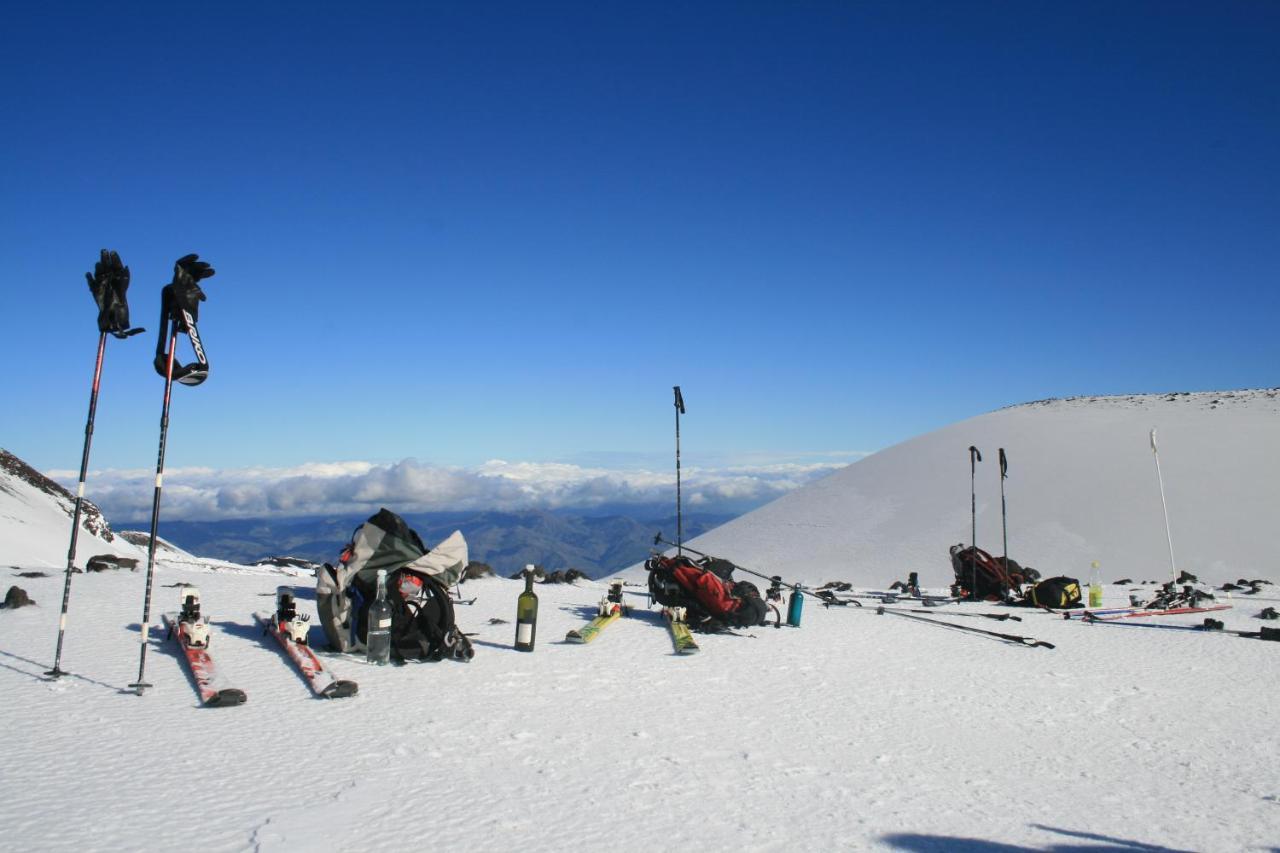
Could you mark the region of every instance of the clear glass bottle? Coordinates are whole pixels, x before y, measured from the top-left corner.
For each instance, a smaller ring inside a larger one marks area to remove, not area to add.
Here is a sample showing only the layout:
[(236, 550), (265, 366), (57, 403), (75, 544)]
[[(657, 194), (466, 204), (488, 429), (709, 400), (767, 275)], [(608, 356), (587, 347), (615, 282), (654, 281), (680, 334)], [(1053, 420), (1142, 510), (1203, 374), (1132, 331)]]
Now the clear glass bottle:
[(515, 642), (514, 646), (516, 650), (532, 652), (534, 648), (538, 606), (538, 596), (533, 592), (534, 568), (531, 564), (525, 568), (525, 590), (520, 595), (518, 599)]
[(1091, 571), (1089, 588), (1088, 593), (1088, 607), (1092, 609), (1101, 608), (1103, 599), (1103, 591), (1100, 574), (1099, 562), (1095, 560), (1091, 565)]
[(377, 582), (375, 598), (367, 613), (366, 660), (371, 664), (384, 665), (390, 662), (391, 629), (392, 625), (392, 609), (386, 598), (386, 570), (378, 570), (377, 575)]

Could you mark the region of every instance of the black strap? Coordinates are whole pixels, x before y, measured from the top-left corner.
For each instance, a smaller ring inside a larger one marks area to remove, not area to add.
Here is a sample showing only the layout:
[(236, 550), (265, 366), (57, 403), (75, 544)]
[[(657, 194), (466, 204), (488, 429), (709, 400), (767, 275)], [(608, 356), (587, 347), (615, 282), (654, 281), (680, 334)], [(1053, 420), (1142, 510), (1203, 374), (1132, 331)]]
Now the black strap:
[(168, 375), (169, 354), (166, 347), (172, 340), (175, 344), (178, 333), (185, 333), (190, 341), (196, 361), (181, 365), (174, 357), (172, 379), (184, 385), (195, 386), (201, 384), (208, 377), (209, 363), (193, 316), (186, 308), (176, 305), (173, 296), (173, 284), (162, 287), (160, 326), (157, 342), (154, 366), (160, 376)]

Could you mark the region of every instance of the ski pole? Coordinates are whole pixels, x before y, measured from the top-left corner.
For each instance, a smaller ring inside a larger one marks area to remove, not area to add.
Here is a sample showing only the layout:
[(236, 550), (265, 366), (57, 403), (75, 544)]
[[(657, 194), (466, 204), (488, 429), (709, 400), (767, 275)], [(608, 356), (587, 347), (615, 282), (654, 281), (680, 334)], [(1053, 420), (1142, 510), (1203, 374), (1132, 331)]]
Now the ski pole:
[(971, 545), (974, 550), (971, 554), (971, 586), (970, 595), (976, 597), (976, 564), (977, 556), (976, 551), (977, 547), (976, 542), (976, 463), (982, 461), (981, 452), (974, 446), (969, 446), (969, 452), (971, 463)]
[(1171, 567), (1171, 574), (1176, 584), (1177, 581), (1177, 572), (1173, 548), (1166, 500), (1156, 438), (1156, 428), (1153, 427), (1150, 432), (1150, 442), (1156, 466), (1165, 524)]
[(169, 340), (160, 436), (148, 546), (148, 557), (144, 597), (144, 606), (140, 631), (140, 655), (137, 681), (129, 685), (140, 695), (151, 685), (144, 680), (146, 659), (149, 636), (151, 601), (157, 544), (159, 514), (172, 387), (174, 357), (177, 341), (177, 322), (173, 321)]
[(966, 632), (997, 639), (1004, 642), (1033, 648), (1038, 647), (1053, 649), (1054, 645), (1045, 641), (1040, 641), (1033, 638), (1007, 634), (985, 630), (966, 625), (960, 625), (916, 615), (899, 610), (895, 610), (878, 607), (875, 612), (879, 614), (887, 614), (936, 625), (953, 630)]
[[(160, 435), (148, 547), (148, 559), (140, 637), (139, 671), (136, 683), (130, 684), (139, 696), (151, 685), (145, 681), (145, 665), (149, 638), (151, 601), (157, 546), (159, 516), (173, 381), (189, 385), (200, 385), (207, 377), (209, 367), (196, 325), (198, 314), (198, 303), (206, 298), (198, 282), (213, 275), (215, 271), (209, 264), (198, 260), (198, 254), (189, 254), (176, 261), (173, 281), (161, 290), (161, 326), (157, 343), (156, 369), (165, 379)], [(176, 364), (177, 339), (180, 332), (187, 333), (198, 361), (188, 365)], [(162, 359), (166, 328), (168, 332), (168, 343)]]
[(681, 482), (680, 433), (680, 415), (685, 413), (685, 407), (680, 386), (673, 386), (674, 395), (675, 417), (676, 465), (677, 485), (677, 555), (681, 555), (683, 550), (682, 521)]
[(1004, 558), (1004, 568), (1007, 575), (1009, 569), (1007, 539), (1007, 510), (1005, 494), (1005, 483), (1008, 467), (1006, 454), (1004, 448), (998, 448), (1000, 475), (1002, 519), (1003, 552)]
[(83, 447), (67, 560), (55, 657), (53, 668), (44, 674), (55, 679), (67, 673), (60, 668), (67, 618), (72, 577), (86, 481), (89, 458), (107, 334), (102, 332), (99, 339)]
[(52, 669), (44, 674), (54, 679), (67, 674), (60, 666), (66, 629), (70, 592), (86, 483), (88, 466), (107, 337), (108, 332), (122, 340), (146, 330), (129, 328), (126, 293), (130, 276), (128, 267), (122, 264), (116, 252), (103, 249), (94, 272), (86, 274), (90, 290), (99, 308), (98, 324), (100, 335), (98, 344), (76, 496), (69, 544), (54, 663)]

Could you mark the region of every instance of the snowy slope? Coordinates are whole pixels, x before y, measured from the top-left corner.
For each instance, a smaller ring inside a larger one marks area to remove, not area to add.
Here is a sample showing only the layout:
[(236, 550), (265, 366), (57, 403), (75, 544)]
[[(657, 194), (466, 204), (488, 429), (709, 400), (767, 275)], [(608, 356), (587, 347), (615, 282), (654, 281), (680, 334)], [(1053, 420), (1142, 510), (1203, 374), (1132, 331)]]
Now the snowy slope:
[[(8, 452), (0, 448), (0, 566), (65, 569), (74, 507), (74, 496)], [(145, 560), (145, 551), (113, 533), (93, 503), (84, 501), (81, 528), (77, 541), (76, 567), (83, 567), (88, 558), (102, 553)]]
[(1010, 556), (1042, 572), (1087, 578), (1091, 560), (1100, 560), (1105, 578), (1166, 579), (1170, 576), (1168, 548), (1149, 433), (1156, 426), (1177, 566), (1216, 584), (1242, 577), (1280, 581), (1280, 539), (1273, 531), (1280, 503), (1280, 391), (1263, 391), (1080, 398), (1025, 404), (969, 419), (885, 449), (689, 542), (692, 547), (735, 560), (748, 567), (812, 582), (838, 579), (879, 587), (916, 570), (924, 583), (943, 587), (951, 582), (948, 546), (971, 540), (969, 445), (984, 453), (977, 470), (978, 544), (996, 555), (1002, 554), (1000, 488), (997, 449), (1004, 446), (1010, 460), (1007, 484)]

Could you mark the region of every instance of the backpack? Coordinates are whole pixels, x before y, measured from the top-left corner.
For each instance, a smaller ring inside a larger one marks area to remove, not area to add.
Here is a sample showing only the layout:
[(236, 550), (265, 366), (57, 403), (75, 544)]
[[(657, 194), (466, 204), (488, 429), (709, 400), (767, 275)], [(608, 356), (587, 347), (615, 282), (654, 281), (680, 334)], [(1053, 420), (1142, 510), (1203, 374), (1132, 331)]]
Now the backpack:
[(1024, 581), (1024, 569), (1011, 559), (1006, 566), (1004, 558), (996, 558), (976, 546), (967, 547), (958, 544), (949, 548), (955, 579), (952, 589), (955, 596), (975, 600), (1004, 600), (1009, 598), (1012, 592), (1018, 591)]
[(758, 588), (750, 582), (732, 580), (734, 565), (726, 560), (708, 557), (696, 562), (685, 556), (668, 557), (655, 555), (644, 564), (649, 576), (650, 595), (662, 606), (686, 608), (686, 620), (692, 628), (703, 631), (716, 631), (731, 627), (743, 628), (764, 624), (768, 612)]
[(474, 655), (470, 641), (457, 628), (450, 588), (461, 576), (468, 562), (467, 544), (457, 530), (430, 551), (401, 517), (384, 508), (357, 527), (336, 566), (325, 563), (317, 573), (316, 597), (319, 620), (331, 647), (345, 653), (363, 650), (368, 624), (368, 610), (375, 597), (377, 571), (387, 570), (386, 596), (392, 610), (392, 656), (395, 661), (453, 659), (467, 661)]
[(1078, 579), (1062, 576), (1042, 580), (1027, 592), (1024, 603), (1031, 606), (1059, 609), (1069, 609), (1083, 606), (1080, 585)]

